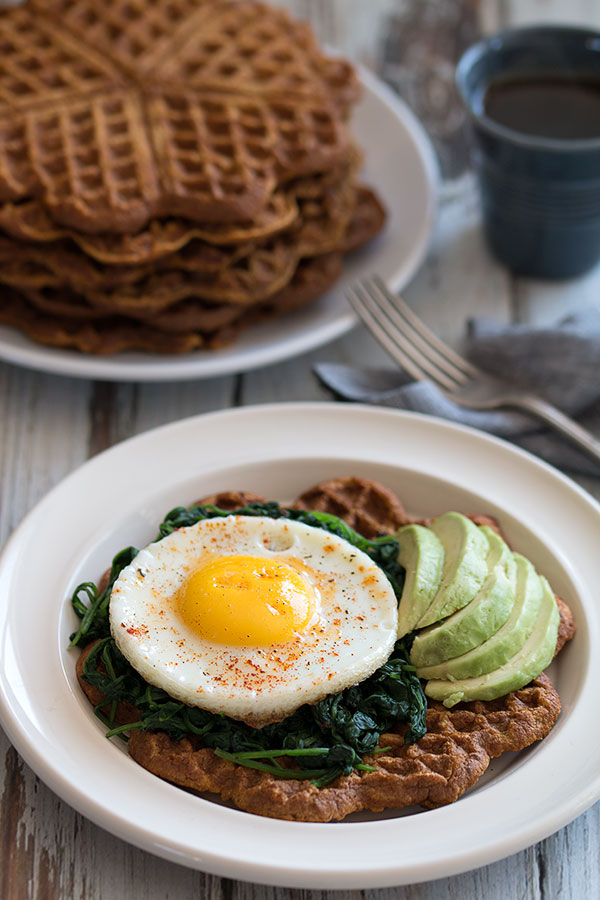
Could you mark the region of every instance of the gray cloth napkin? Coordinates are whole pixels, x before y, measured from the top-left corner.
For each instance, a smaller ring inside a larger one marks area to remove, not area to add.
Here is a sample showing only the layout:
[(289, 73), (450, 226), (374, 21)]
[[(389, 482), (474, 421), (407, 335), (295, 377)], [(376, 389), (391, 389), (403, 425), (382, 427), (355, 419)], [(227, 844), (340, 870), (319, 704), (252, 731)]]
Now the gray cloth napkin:
[[(600, 428), (600, 310), (588, 309), (563, 320), (553, 327), (539, 328), (522, 325), (504, 326), (486, 319), (474, 319), (469, 322), (464, 351), (471, 360), (485, 370), (533, 391), (579, 421), (584, 426), (597, 433)], [(461, 408), (448, 399), (430, 382), (415, 382), (401, 368), (362, 369), (346, 365), (322, 363), (315, 366), (315, 372), (322, 383), (342, 399), (425, 413), (481, 429), (512, 441), (562, 469), (600, 477), (600, 467), (590, 458), (534, 417), (517, 411), (477, 411)]]

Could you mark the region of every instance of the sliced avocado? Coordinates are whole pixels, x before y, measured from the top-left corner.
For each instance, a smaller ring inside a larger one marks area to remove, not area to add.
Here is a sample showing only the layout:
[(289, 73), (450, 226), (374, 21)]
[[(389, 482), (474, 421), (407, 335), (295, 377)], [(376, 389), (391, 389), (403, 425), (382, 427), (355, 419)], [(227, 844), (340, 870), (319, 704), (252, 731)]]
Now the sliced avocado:
[(503, 666), (513, 656), (520, 650), (534, 627), (542, 599), (543, 591), (542, 583), (532, 564), (520, 554), (513, 554), (517, 572), (516, 577), (515, 598), (510, 616), (502, 627), (486, 641), (479, 646), (468, 652), (439, 664), (421, 667), (416, 671), (420, 678), (454, 680), (475, 677)]
[(427, 611), (418, 622), (416, 627), (421, 628), (435, 623), (470, 603), (480, 588), (488, 573), (486, 559), (488, 551), (488, 541), (485, 533), (467, 517), (457, 512), (448, 512), (434, 520), (430, 527), (440, 540), (444, 549), (445, 556), (441, 583), (437, 593)]
[(432, 666), (466, 653), (489, 639), (507, 620), (513, 608), (516, 577), (516, 566), (509, 547), (496, 532), (488, 528), (485, 533), (488, 541), (488, 551), (486, 559), (488, 575), (471, 602), (440, 622), (424, 629), (416, 637), (411, 648), (410, 661), (416, 667), (419, 678), (422, 667)]
[(491, 700), (523, 687), (543, 671), (553, 658), (558, 634), (559, 614), (554, 595), (547, 581), (543, 576), (539, 576), (543, 589), (543, 595), (534, 628), (519, 651), (505, 664), (490, 672), (477, 677), (453, 681), (436, 679), (427, 682), (425, 692), (427, 696), (443, 702), (444, 706), (451, 707), (459, 702), (477, 700)]
[(516, 563), (514, 559), (514, 555), (506, 543), (498, 533), (488, 526), (483, 525), (479, 528), (487, 537), (490, 548), (486, 560), (489, 569), (494, 565), (500, 565), (511, 582), (516, 585)]
[(436, 534), (427, 527), (416, 524), (410, 524), (400, 528), (396, 535), (400, 543), (399, 562), (406, 570), (406, 576), (398, 611), (398, 637), (400, 638), (414, 629), (417, 622), (427, 610), (436, 594), (441, 583), (444, 559), (444, 549)]

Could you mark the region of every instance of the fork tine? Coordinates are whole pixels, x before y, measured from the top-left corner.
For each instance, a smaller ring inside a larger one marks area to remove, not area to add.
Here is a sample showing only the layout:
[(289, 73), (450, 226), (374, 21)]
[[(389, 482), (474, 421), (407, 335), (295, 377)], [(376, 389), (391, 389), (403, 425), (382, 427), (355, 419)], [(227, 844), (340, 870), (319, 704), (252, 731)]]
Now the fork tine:
[(361, 287), (368, 298), (366, 302), (387, 332), (389, 340), (393, 341), (400, 345), (427, 374), (425, 375), (448, 390), (456, 389), (465, 381), (467, 376), (454, 367), (448, 364), (444, 358), (439, 356), (412, 328), (388, 297), (380, 294), (373, 282), (365, 281)]
[(347, 294), (350, 303), (376, 338), (392, 357), (398, 363), (414, 378), (418, 380), (431, 380), (447, 391), (457, 387), (457, 383), (446, 374), (440, 370), (420, 352), (416, 352), (414, 346), (398, 329), (390, 320), (383, 309), (360, 284), (354, 286)]
[(381, 278), (376, 276), (371, 279), (364, 279), (363, 284), (369, 292), (374, 294), (385, 307), (389, 316), (400, 329), (441, 369), (461, 384), (468, 378), (480, 375), (478, 369), (457, 353), (428, 328), (424, 323), (400, 297), (390, 292)]
[(407, 371), (414, 379), (421, 380), (426, 376), (422, 369), (415, 365), (409, 357), (399, 349), (395, 343), (391, 340), (385, 328), (379, 321), (377, 317), (365, 303), (364, 296), (356, 284), (347, 290), (346, 295), (350, 303), (357, 313), (359, 317), (394, 361)]

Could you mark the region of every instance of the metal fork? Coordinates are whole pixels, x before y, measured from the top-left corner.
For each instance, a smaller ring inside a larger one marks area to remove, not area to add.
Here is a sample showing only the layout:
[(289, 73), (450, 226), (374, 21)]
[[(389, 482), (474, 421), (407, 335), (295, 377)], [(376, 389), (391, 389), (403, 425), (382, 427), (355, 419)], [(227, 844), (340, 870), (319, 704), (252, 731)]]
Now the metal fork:
[(453, 401), (460, 406), (481, 410), (505, 407), (519, 408), (531, 413), (569, 439), (596, 461), (600, 463), (600, 443), (593, 435), (555, 407), (533, 394), (522, 391), (508, 383), (486, 373), (463, 358), (439, 339), (398, 296), (391, 293), (380, 278), (374, 277), (357, 283), (347, 293), (349, 301), (356, 312), (390, 356), (417, 380), (428, 380), (434, 383)]

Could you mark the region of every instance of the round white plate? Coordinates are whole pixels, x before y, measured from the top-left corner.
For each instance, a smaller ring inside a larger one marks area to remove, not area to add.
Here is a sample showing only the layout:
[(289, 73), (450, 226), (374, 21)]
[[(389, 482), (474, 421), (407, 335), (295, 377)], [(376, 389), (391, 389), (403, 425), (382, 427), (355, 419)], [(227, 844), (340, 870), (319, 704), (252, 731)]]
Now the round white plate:
[[(111, 832), (144, 849), (183, 864), (236, 879), (309, 888), (369, 888), (429, 880), (477, 867), (515, 852), (559, 829), (600, 797), (600, 761), (592, 749), (600, 742), (596, 695), (600, 677), (600, 624), (597, 600), (597, 547), (600, 530), (600, 507), (576, 485), (537, 459), (500, 441), (465, 428), (415, 414), (325, 403), (256, 406), (196, 417), (146, 433), (97, 456), (63, 481), (31, 512), (9, 541), (0, 562), (0, 713), (3, 726), (23, 757), (48, 785), (75, 808)], [(109, 741), (77, 685), (74, 670), (77, 653), (65, 648), (76, 621), (68, 599), (78, 582), (97, 578), (120, 547), (150, 542), (165, 511), (222, 488), (245, 488), (286, 502), (322, 478), (350, 474), (376, 478), (400, 494), (410, 512), (428, 516), (452, 508), (496, 514), (513, 546), (528, 555), (572, 607), (579, 623), (576, 637), (554, 664), (552, 675), (563, 700), (563, 713), (547, 739), (527, 751), (503, 756), (484, 779), (456, 803), (437, 810), (362, 816), (337, 824), (297, 823), (258, 817), (188, 793), (156, 778), (129, 759), (123, 741)]]
[(170, 356), (130, 352), (100, 357), (35, 344), (13, 328), (0, 326), (0, 359), (24, 366), (57, 374), (106, 380), (157, 381), (196, 379), (246, 371), (298, 355), (339, 337), (355, 324), (356, 319), (345, 298), (345, 288), (362, 275), (377, 272), (395, 290), (403, 289), (425, 257), (434, 223), (438, 174), (436, 159), (426, 134), (406, 104), (381, 81), (365, 69), (359, 69), (364, 95), (353, 115), (352, 128), (366, 161), (364, 179), (377, 190), (386, 205), (388, 219), (384, 232), (364, 249), (347, 257), (342, 276), (331, 291), (303, 310), (247, 329), (233, 345), (217, 351), (198, 351), (179, 356)]

